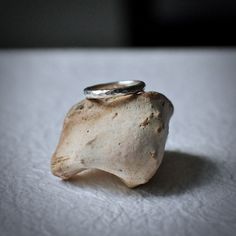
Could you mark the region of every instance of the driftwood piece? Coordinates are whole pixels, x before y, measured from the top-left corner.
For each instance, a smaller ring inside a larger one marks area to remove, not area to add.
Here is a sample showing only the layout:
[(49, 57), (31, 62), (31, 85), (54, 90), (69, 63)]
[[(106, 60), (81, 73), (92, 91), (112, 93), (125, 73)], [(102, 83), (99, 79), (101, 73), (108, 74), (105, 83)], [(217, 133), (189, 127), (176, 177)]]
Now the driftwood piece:
[(106, 99), (108, 100), (84, 100), (73, 106), (68, 113), (65, 119), (64, 124), (59, 143), (52, 157), (51, 164), (51, 169), (53, 174), (64, 179), (67, 179), (87, 169), (99, 169), (108, 172), (117, 176), (129, 187), (133, 187), (148, 182), (155, 173), (160, 165), (163, 157), (165, 145), (168, 133), (169, 120), (173, 112), (173, 104), (163, 95), (156, 92), (145, 92), (140, 94)]

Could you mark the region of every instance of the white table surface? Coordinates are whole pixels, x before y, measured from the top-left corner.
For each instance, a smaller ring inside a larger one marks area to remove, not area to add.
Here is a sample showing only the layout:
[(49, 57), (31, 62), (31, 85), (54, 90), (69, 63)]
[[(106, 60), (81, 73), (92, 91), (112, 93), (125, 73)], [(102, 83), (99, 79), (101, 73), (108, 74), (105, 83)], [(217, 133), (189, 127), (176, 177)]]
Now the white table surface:
[[(26, 50), (0, 51), (0, 165), (1, 169), (0, 184), (0, 234), (5, 236), (52, 235), (76, 235), (80, 236), (87, 235), (123, 235), (137, 236), (146, 235), (208, 235), (235, 235), (236, 229), (236, 78), (236, 50), (209, 50), (205, 49), (187, 50), (173, 50)], [(105, 173), (97, 172), (70, 182), (61, 181), (50, 173), (50, 159), (58, 140), (64, 116), (70, 107), (83, 98), (82, 89), (86, 86), (101, 82), (120, 80), (137, 79), (146, 81), (147, 89), (162, 92), (173, 102), (175, 109), (171, 122), (165, 157), (160, 169), (150, 183), (134, 189), (128, 189), (115, 177)]]

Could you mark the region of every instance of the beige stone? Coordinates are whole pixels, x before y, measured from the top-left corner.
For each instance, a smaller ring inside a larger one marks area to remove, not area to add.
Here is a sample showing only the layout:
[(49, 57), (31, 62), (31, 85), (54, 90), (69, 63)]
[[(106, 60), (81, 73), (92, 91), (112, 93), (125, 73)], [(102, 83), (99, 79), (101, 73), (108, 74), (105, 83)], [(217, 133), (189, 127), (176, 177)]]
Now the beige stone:
[(53, 174), (64, 179), (67, 179), (87, 169), (99, 169), (111, 173), (118, 177), (129, 187), (133, 187), (148, 182), (156, 172), (161, 163), (163, 157), (165, 145), (168, 133), (169, 120), (173, 112), (173, 104), (163, 95), (156, 92), (145, 92), (140, 94), (107, 99), (105, 100), (84, 100), (73, 106), (68, 113), (65, 119), (63, 128), (59, 143), (52, 157), (51, 168)]

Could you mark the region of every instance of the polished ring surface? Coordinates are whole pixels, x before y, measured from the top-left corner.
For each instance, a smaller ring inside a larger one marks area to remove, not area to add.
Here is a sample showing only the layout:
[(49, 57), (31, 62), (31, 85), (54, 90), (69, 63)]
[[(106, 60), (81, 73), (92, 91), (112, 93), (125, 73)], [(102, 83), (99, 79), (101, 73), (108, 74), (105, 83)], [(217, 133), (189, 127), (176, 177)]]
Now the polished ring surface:
[(135, 80), (132, 80), (128, 81), (119, 81), (108, 83), (99, 84), (88, 87), (84, 89), (84, 93), (87, 99), (100, 99), (114, 97), (119, 96), (123, 96), (136, 93), (143, 91), (145, 87), (145, 83), (143, 81)]

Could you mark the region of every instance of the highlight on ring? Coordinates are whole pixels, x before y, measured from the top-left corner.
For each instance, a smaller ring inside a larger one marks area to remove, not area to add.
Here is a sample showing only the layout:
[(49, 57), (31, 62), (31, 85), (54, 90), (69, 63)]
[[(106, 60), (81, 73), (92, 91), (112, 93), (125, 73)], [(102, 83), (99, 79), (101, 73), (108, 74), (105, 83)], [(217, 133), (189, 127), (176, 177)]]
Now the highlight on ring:
[(104, 83), (91, 86), (84, 89), (84, 93), (87, 99), (101, 99), (113, 97), (122, 96), (133, 94), (144, 91), (145, 86), (146, 86), (144, 82), (143, 81), (135, 80), (129, 80), (125, 81), (118, 81), (110, 83)]

